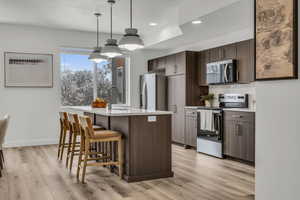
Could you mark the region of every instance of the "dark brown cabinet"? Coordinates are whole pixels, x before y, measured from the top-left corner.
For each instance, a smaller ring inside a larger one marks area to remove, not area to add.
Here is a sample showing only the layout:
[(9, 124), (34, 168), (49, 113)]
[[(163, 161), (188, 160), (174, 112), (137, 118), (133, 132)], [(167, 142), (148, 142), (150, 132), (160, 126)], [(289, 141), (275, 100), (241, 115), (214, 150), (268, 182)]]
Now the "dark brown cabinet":
[(206, 68), (206, 64), (210, 62), (210, 52), (209, 50), (205, 50), (198, 53), (198, 83), (200, 86), (204, 86), (207, 85), (207, 81), (206, 74), (207, 70)]
[(224, 111), (224, 154), (231, 157), (247, 161), (254, 162), (255, 160), (255, 113), (251, 112)]
[(196, 147), (197, 145), (197, 111), (193, 109), (186, 109), (185, 112), (185, 133), (184, 137), (185, 141), (185, 145), (192, 146), (192, 147)]
[(236, 44), (234, 43), (235, 44), (230, 44), (223, 47), (221, 47), (222, 55), (222, 59), (226, 60), (227, 59), (235, 59), (237, 54)]
[(231, 59), (237, 59), (237, 66), (238, 76), (237, 74), (238, 83), (249, 83), (254, 81), (254, 63), (255, 59), (254, 54), (254, 39), (248, 40), (219, 47), (202, 51), (198, 53), (198, 84), (201, 86), (207, 85), (206, 78), (206, 67), (207, 63), (214, 62), (222, 60)]
[(214, 62), (218, 61), (222, 59), (222, 49), (218, 47), (216, 48), (210, 49), (209, 52), (210, 50), (210, 55), (209, 62)]
[(252, 40), (246, 40), (248, 41), (244, 41), (237, 43), (236, 48), (237, 46), (237, 55), (236, 57), (238, 69), (238, 83), (249, 83), (254, 81), (254, 41)]

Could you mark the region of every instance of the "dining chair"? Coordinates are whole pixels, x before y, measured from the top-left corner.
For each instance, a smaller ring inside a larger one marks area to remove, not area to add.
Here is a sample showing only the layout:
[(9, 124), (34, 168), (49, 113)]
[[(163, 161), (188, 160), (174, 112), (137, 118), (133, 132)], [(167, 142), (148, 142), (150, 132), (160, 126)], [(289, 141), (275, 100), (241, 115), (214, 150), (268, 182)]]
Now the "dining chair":
[(5, 161), (4, 157), (3, 148), (4, 139), (6, 134), (9, 121), (9, 115), (4, 115), (6, 116), (2, 119), (0, 119), (0, 177), (2, 177), (2, 172), (1, 172), (4, 167), (4, 163)]

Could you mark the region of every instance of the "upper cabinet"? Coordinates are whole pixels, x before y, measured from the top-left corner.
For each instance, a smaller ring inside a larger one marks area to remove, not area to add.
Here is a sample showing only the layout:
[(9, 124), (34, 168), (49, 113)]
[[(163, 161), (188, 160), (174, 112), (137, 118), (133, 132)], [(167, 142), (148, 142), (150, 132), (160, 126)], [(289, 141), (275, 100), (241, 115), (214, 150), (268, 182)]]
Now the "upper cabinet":
[(218, 61), (222, 59), (222, 52), (221, 48), (214, 48), (209, 50), (210, 52), (209, 62), (214, 62)]
[(179, 53), (165, 57), (166, 63), (166, 75), (169, 76), (183, 74), (185, 74), (186, 66), (186, 52), (183, 52)]
[(254, 63), (255, 59), (254, 54), (254, 40), (252, 39), (248, 40), (219, 47), (202, 51), (198, 53), (198, 83), (201, 87), (207, 85), (206, 76), (206, 67), (207, 63), (215, 62), (223, 60), (232, 59), (237, 59), (237, 83), (249, 83), (254, 81)]
[(245, 41), (237, 43), (237, 57), (236, 55), (238, 70), (238, 82), (241, 83), (249, 83), (254, 81), (254, 59), (255, 61), (254, 54), (254, 40), (249, 40)]
[(237, 50), (235, 42), (234, 44), (227, 45), (223, 47), (221, 47), (222, 51), (222, 60), (232, 59), (236, 58), (237, 54)]

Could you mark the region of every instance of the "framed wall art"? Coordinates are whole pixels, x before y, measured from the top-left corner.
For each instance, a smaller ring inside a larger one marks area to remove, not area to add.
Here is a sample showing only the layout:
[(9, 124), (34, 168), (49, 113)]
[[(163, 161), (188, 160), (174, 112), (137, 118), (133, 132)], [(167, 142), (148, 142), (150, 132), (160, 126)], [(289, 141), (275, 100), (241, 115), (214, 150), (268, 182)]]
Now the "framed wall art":
[(298, 78), (298, 9), (297, 0), (255, 0), (255, 23), (256, 55), (255, 78), (257, 80), (269, 80), (290, 79), (294, 79)]
[(40, 54), (24, 53), (8, 52), (4, 52), (4, 71), (5, 87), (40, 87), (53, 88), (53, 54)]

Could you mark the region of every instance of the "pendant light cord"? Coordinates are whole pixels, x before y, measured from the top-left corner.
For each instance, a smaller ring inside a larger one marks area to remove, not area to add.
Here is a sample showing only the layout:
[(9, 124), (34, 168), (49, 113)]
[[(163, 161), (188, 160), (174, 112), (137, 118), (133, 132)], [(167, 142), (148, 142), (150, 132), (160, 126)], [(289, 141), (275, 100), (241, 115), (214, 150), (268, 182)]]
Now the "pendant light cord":
[(111, 26), (110, 27), (111, 31), (110, 36), (112, 40), (112, 22), (113, 24), (112, 19), (112, 15), (113, 7), (113, 3), (111, 3), (111, 8), (110, 9), (111, 13), (110, 14), (111, 22)]
[(99, 15), (96, 15), (97, 19), (97, 49), (99, 46)]
[(130, 0), (130, 26), (132, 29), (133, 25), (132, 21), (133, 15), (133, 11), (132, 0)]

